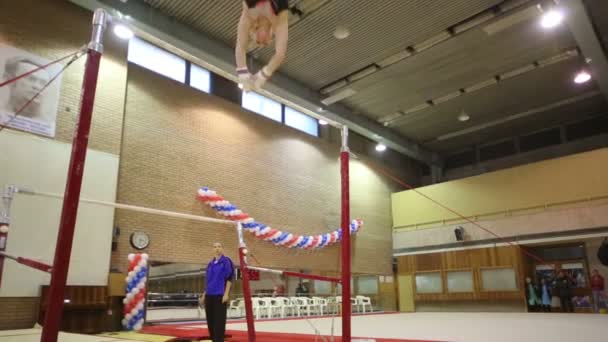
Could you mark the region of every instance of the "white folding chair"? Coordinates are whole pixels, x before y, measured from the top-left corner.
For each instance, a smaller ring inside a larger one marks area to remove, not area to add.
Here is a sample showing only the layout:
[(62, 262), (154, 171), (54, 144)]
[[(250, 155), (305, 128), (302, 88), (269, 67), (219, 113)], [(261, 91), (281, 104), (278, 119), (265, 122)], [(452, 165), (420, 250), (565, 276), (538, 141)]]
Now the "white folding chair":
[(362, 312), (365, 313), (366, 313), (366, 307), (369, 306), (369, 311), (372, 312), (373, 310), (372, 306), (371, 299), (370, 297), (362, 296), (356, 296), (357, 304), (359, 306), (362, 308)]
[(292, 314), (293, 316), (294, 306), (289, 298), (283, 297), (276, 297), (277, 303), (279, 306), (280, 314), (281, 318), (285, 318), (287, 315)]
[(313, 297), (313, 309), (316, 308), (319, 310), (320, 314), (320, 315), (324, 315), (324, 308), (326, 313), (327, 312), (328, 304), (328, 300), (320, 297)]

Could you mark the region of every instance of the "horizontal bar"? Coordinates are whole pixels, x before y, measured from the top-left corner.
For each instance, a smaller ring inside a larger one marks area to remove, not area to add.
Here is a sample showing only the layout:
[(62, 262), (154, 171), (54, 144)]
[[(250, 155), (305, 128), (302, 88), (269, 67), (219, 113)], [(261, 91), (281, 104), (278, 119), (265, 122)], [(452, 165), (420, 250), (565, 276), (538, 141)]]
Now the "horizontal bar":
[[(235, 221), (219, 219), (195, 215), (170, 211), (148, 208), (139, 206), (115, 203), (97, 200), (85, 199), (80, 198), (80, 201), (86, 203), (96, 204), (115, 208), (163, 216), (186, 219), (205, 222), (209, 222), (225, 224), (236, 225)], [(63, 195), (22, 189), (18, 188), (16, 192), (21, 194), (34, 195), (59, 199), (63, 199)]]
[(275, 274), (301, 278), (308, 279), (333, 282), (337, 283), (341, 282), (340, 278), (335, 277), (331, 277), (316, 275), (300, 273), (296, 272), (276, 270), (267, 268), (251, 266), (247, 266), (248, 269), (254, 270), (262, 272)]
[(18, 257), (8, 254), (4, 252), (0, 252), (0, 257), (5, 257), (9, 259), (13, 260), (21, 264), (44, 272), (50, 273), (53, 267), (47, 264), (30, 259), (22, 257)]

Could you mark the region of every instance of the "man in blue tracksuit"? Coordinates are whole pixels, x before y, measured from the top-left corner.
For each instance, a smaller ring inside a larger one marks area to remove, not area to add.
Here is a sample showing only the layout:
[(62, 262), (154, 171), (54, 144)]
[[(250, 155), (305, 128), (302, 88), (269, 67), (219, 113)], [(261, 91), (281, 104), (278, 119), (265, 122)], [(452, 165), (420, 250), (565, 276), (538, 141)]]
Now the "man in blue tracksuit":
[(223, 245), (218, 242), (213, 244), (215, 256), (209, 263), (206, 272), (206, 289), (201, 299), (202, 303), (205, 307), (206, 318), (211, 340), (214, 342), (224, 342), (227, 313), (227, 305), (234, 275), (234, 267), (231, 259), (223, 255)]

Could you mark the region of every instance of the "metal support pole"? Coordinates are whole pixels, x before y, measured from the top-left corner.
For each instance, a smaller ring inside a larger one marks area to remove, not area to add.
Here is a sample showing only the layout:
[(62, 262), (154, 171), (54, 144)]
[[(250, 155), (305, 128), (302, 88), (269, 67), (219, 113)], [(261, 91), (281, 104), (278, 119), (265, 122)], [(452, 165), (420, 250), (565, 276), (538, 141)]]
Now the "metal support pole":
[(349, 159), (348, 136), (348, 126), (342, 126), (342, 144), (340, 156), (341, 166), (341, 218), (342, 244), (341, 248), (342, 254), (342, 316), (342, 342), (351, 342), (351, 289), (350, 283), (351, 273), (351, 254), (350, 231), (350, 210), (349, 187)]
[(68, 173), (56, 247), (50, 286), (48, 309), (45, 314), (41, 342), (57, 342), (62, 315), (64, 298), (73, 240), (84, 169), (93, 109), (100, 63), (103, 50), (102, 38), (110, 16), (104, 10), (99, 9), (94, 12), (92, 39), (88, 46), (87, 57), (83, 82), (81, 103), (79, 119), (76, 125)]
[(242, 277), (243, 285), (243, 293), (245, 304), (246, 319), (247, 325), (248, 338), (248, 342), (255, 342), (256, 338), (253, 311), (248, 269), (247, 260), (247, 249), (244, 241), (243, 234), (243, 230), (240, 221), (237, 225), (237, 231), (239, 242), (239, 261), (240, 269)]

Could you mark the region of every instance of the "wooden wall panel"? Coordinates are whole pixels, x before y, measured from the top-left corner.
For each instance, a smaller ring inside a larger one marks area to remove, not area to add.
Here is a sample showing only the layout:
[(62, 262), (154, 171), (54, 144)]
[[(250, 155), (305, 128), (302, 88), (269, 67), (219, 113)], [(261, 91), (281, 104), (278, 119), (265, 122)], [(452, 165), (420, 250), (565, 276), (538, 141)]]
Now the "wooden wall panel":
[[(511, 301), (525, 298), (524, 289), (525, 267), (523, 257), (518, 247), (507, 246), (494, 248), (474, 249), (459, 251), (402, 256), (397, 257), (398, 274), (407, 274), (434, 271), (441, 271), (443, 276), (443, 292), (435, 294), (415, 294), (415, 300), (423, 302), (452, 301)], [(481, 269), (488, 268), (501, 268), (508, 267), (515, 269), (518, 287), (518, 291), (506, 291), (484, 292), (481, 288)], [(474, 291), (469, 293), (447, 293), (447, 272), (455, 270), (469, 270), (473, 272), (474, 286)]]
[(431, 254), (422, 254), (416, 256), (416, 271), (433, 271), (442, 269), (442, 255), (439, 253), (435, 253)]

